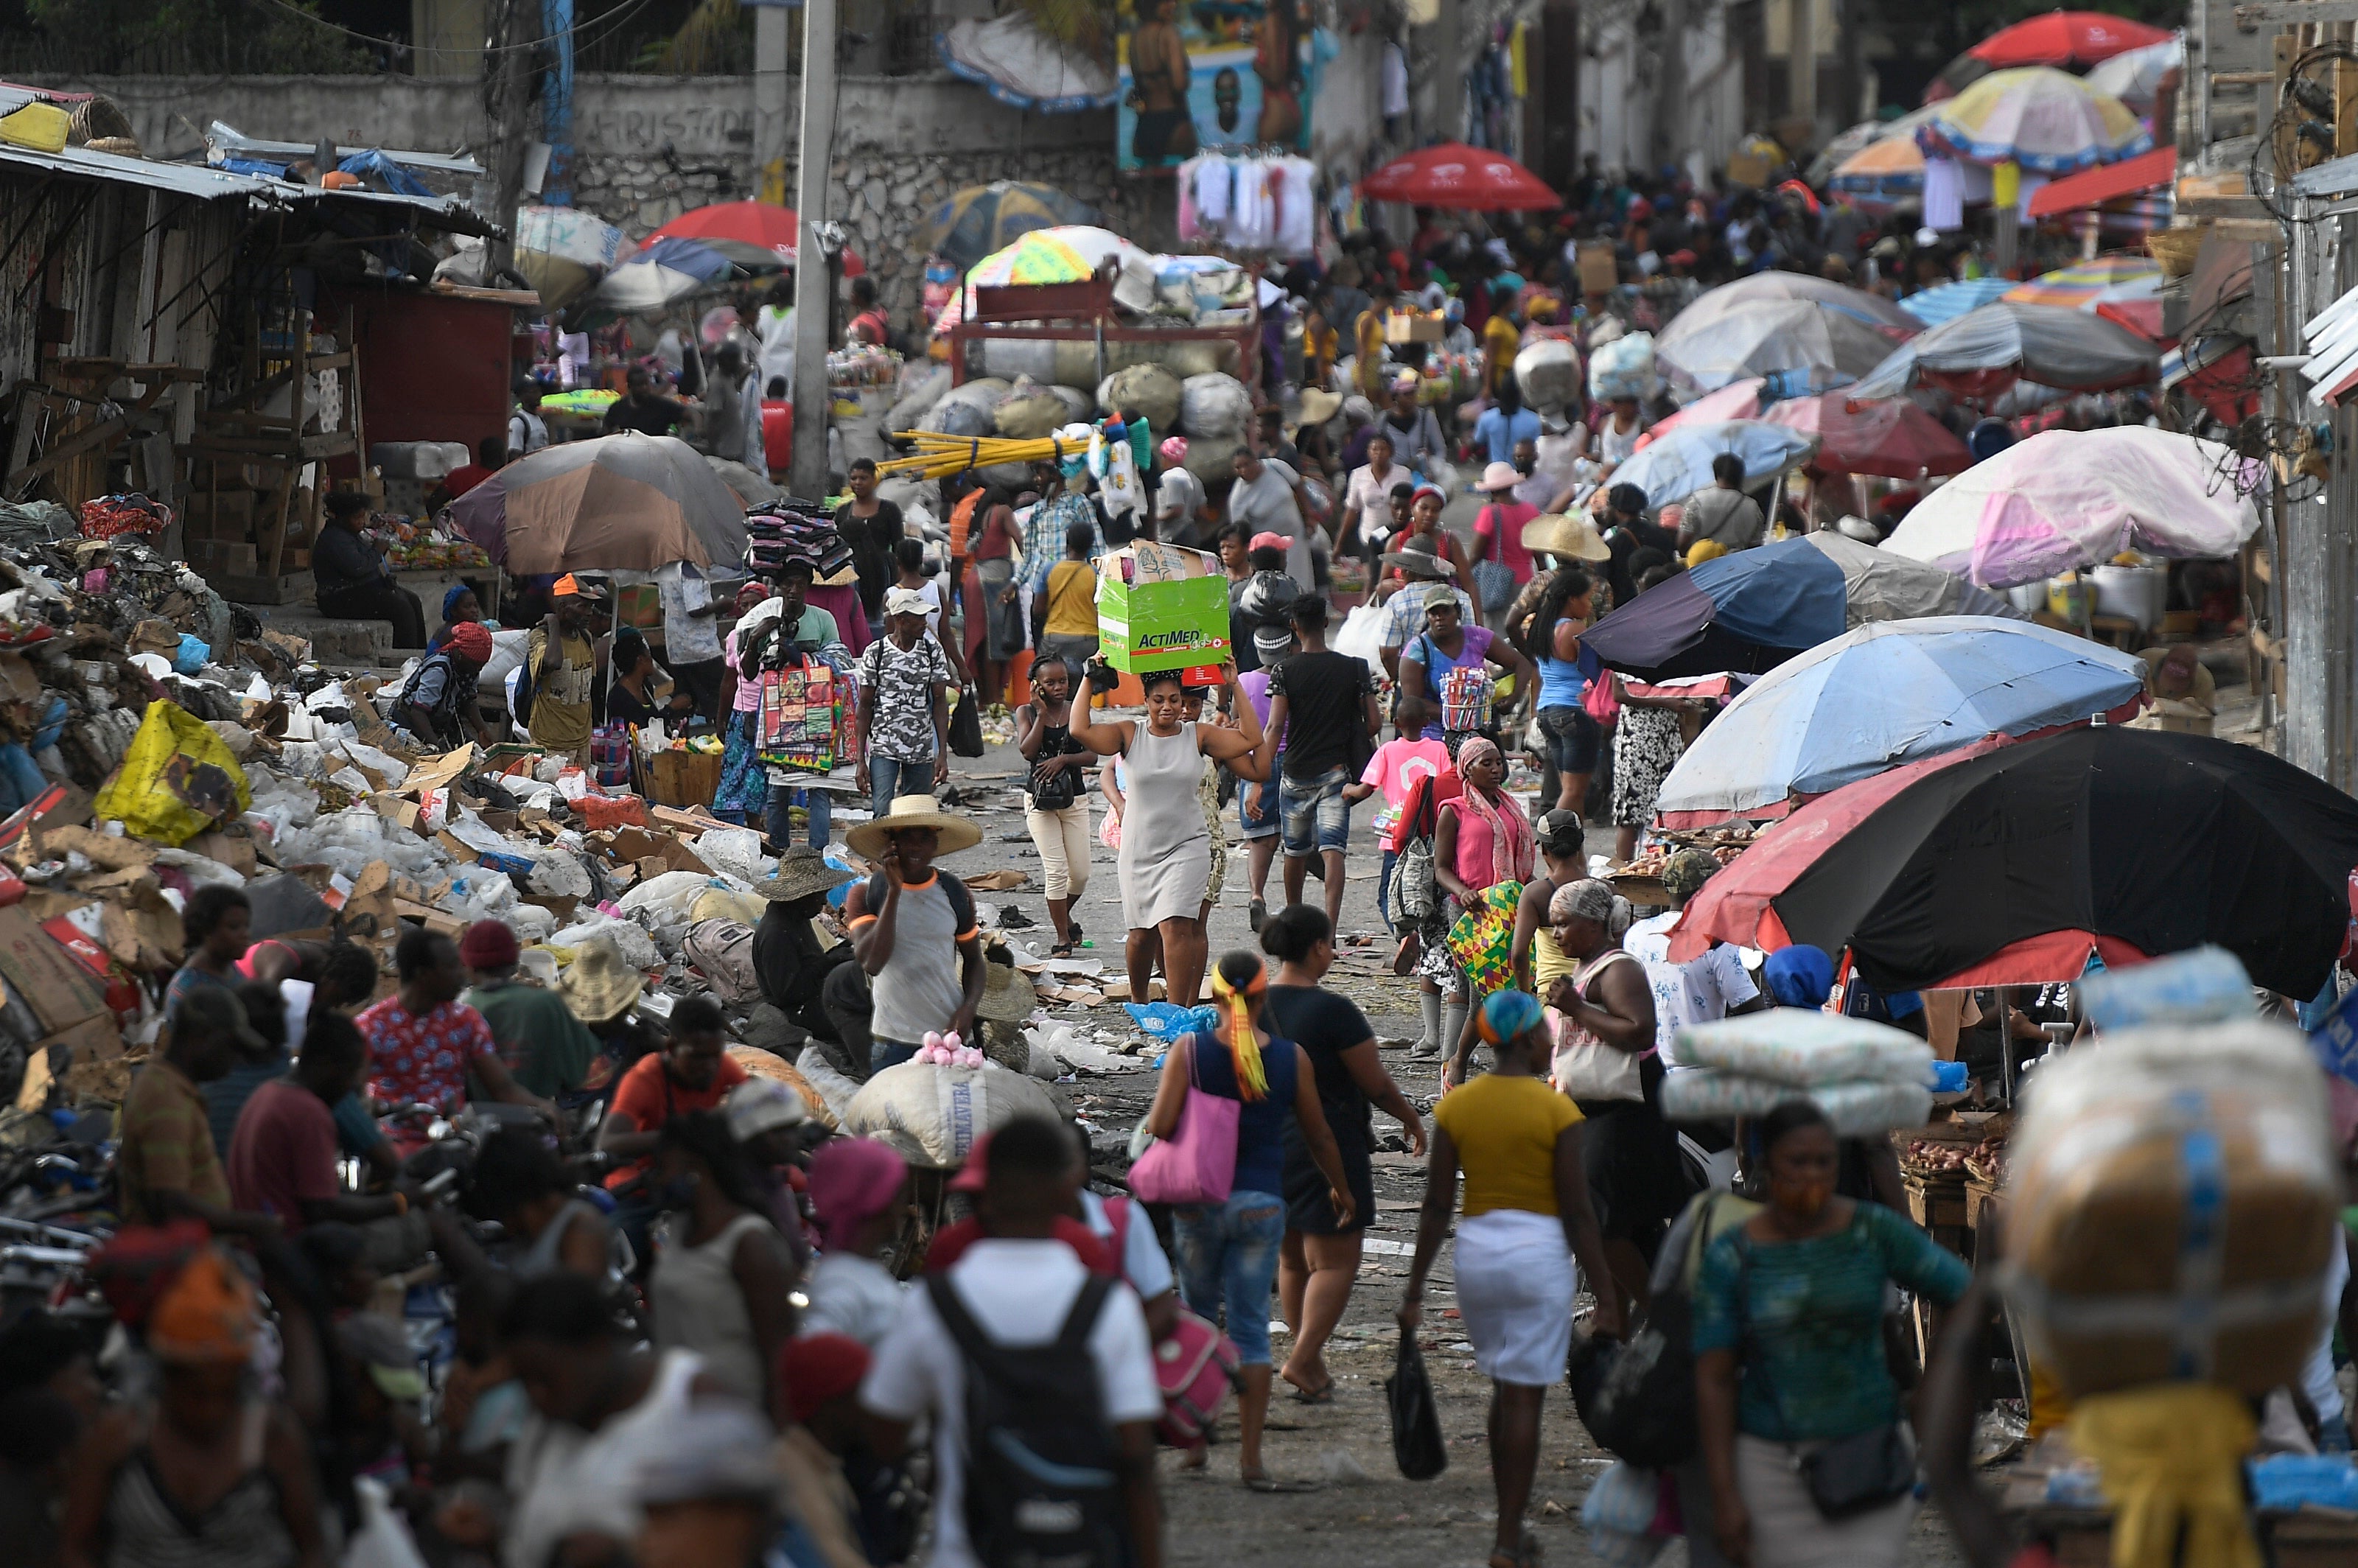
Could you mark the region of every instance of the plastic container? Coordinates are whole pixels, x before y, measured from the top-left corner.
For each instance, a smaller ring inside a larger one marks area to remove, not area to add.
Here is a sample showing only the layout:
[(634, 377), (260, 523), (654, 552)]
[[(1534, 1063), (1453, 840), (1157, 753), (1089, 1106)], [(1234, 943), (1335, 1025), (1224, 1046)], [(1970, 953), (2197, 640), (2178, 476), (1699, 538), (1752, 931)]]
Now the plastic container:
[(2168, 573), (2163, 567), (2125, 567), (2107, 564), (2095, 567), (2092, 573), (2096, 614), (2129, 619), (2147, 632), (2160, 624), (2167, 600)]
[(55, 154), (66, 146), (71, 121), (69, 112), (54, 104), (34, 101), (0, 118), (0, 142)]

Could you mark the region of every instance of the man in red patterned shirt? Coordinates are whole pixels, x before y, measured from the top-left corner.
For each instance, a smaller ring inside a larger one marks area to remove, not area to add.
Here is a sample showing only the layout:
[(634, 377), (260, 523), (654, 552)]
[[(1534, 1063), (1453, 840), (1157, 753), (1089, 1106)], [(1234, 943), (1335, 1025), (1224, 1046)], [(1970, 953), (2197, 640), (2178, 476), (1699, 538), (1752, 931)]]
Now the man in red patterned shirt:
[(449, 1114), (461, 1108), (467, 1100), (467, 1077), (471, 1071), (492, 1099), (534, 1107), (554, 1124), (555, 1107), (518, 1085), (498, 1054), (491, 1029), (480, 1011), (456, 1000), (467, 979), (456, 946), (449, 937), (419, 927), (405, 932), (395, 951), (400, 990), (360, 1013), (356, 1021), (372, 1049), (370, 1094), (384, 1104), (421, 1103)]

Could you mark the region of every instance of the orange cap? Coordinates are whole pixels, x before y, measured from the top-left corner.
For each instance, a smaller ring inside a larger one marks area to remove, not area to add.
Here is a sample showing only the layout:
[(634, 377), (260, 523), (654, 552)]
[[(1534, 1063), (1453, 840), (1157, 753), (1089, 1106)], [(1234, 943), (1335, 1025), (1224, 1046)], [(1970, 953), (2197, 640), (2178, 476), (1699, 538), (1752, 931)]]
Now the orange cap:
[(591, 598), (597, 597), (593, 588), (579, 581), (574, 574), (568, 573), (560, 578), (551, 589), (552, 597), (575, 596)]
[(199, 1252), (160, 1295), (147, 1326), (148, 1348), (161, 1360), (183, 1364), (240, 1363), (250, 1357), (258, 1306), (254, 1287), (226, 1259), (217, 1247)]

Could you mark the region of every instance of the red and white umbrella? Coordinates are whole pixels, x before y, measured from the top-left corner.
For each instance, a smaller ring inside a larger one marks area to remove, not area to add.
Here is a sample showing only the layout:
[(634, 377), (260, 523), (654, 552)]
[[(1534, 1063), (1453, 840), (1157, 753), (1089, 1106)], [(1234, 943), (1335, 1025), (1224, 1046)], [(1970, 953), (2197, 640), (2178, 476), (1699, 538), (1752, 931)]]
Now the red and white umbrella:
[(1487, 211), (1552, 210), (1562, 206), (1560, 196), (1538, 176), (1504, 153), (1450, 143), (1408, 154), (1390, 161), (1362, 181), (1359, 193), (1369, 199), (1455, 210)]

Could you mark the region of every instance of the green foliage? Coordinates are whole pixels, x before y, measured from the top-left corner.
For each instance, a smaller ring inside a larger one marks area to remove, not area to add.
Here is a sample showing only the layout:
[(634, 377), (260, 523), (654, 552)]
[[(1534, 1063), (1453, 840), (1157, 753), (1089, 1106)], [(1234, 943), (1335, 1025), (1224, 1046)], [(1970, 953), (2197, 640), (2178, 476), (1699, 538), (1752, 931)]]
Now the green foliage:
[(645, 68), (667, 73), (707, 74), (751, 69), (752, 12), (741, 6), (738, 0), (701, 0), (677, 32), (670, 39), (649, 45), (642, 56)]
[(372, 70), (371, 54), (359, 39), (318, 21), (318, 6), (304, 0), (27, 0), (26, 10), (42, 36), (84, 59), (83, 70), (185, 73), (213, 71), (265, 74), (344, 73)]

